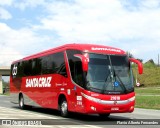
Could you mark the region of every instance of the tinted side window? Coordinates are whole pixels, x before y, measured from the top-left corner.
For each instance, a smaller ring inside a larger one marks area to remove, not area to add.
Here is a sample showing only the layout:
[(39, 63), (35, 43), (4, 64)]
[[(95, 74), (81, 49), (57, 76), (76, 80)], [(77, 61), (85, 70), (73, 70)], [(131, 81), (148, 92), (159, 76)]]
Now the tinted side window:
[[(51, 61), (49, 56), (46, 56), (41, 58), (42, 59), (41, 64), (42, 62), (42, 74), (48, 74), (53, 73), (54, 63), (53, 64), (49, 61)], [(52, 65), (51, 66), (51, 64), (52, 64)]]
[(24, 71), (23, 73), (24, 69), (23, 62), (19, 62), (17, 68), (17, 77), (23, 77), (24, 75)]
[(25, 61), (23, 62), (24, 70), (24, 75), (26, 76), (30, 76), (32, 71), (32, 60), (28, 60), (30, 61)]
[(66, 70), (64, 58), (64, 54), (63, 52), (59, 52), (59, 53), (52, 54), (44, 57), (42, 57), (42, 74), (47, 74), (56, 73), (60, 73), (63, 67), (63, 71), (66, 77), (67, 72), (66, 74)]
[(42, 68), (41, 63), (41, 58), (35, 58), (37, 59), (33, 59), (32, 62), (32, 74), (30, 75), (40, 75), (41, 73), (41, 66)]
[(82, 67), (82, 63), (80, 59), (81, 58), (74, 57), (74, 54), (82, 54), (82, 52), (77, 50), (67, 50), (67, 54), (69, 63), (70, 70), (72, 78), (72, 80), (76, 83), (81, 86), (83, 86), (84, 82), (83, 72)]
[[(65, 63), (64, 58), (64, 53), (62, 52), (58, 52), (60, 53), (57, 53), (49, 55), (39, 58), (37, 58), (25, 61), (19, 62), (15, 64), (11, 65), (11, 74), (14, 78), (16, 77), (31, 76), (45, 74), (50, 74), (57, 73), (62, 75), (66, 77), (67, 75)], [(12, 72), (13, 68), (16, 69), (13, 67), (17, 67), (16, 75), (13, 76), (12, 74), (13, 74)]]

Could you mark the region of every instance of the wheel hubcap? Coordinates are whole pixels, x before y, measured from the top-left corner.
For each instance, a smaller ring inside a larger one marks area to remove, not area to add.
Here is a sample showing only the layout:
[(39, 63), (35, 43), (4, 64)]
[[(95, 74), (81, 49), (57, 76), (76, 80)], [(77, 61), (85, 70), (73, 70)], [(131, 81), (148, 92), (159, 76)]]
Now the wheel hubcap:
[(67, 112), (67, 102), (63, 102), (61, 108), (62, 112), (65, 113)]
[(20, 107), (23, 107), (23, 98), (21, 96), (20, 103)]

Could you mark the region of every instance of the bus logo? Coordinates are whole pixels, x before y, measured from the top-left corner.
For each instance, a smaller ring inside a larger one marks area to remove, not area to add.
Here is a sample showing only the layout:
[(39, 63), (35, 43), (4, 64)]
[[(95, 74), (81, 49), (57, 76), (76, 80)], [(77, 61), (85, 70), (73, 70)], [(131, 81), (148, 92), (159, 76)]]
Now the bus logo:
[(114, 101), (114, 105), (118, 104), (117, 103), (117, 101)]
[(51, 87), (51, 83), (52, 77), (41, 77), (39, 78), (32, 78), (28, 79), (30, 78), (26, 79), (26, 88), (31, 87)]
[(12, 75), (15, 76), (17, 75), (17, 66), (14, 65), (14, 66), (12, 70)]

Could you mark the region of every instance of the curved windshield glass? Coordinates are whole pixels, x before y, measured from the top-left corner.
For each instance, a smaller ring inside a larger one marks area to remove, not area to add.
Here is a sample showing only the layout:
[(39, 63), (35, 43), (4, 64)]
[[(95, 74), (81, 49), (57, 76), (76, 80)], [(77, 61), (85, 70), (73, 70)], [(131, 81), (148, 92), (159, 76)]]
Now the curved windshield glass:
[(133, 78), (132, 73), (130, 68), (130, 64), (127, 56), (113, 55), (108, 55), (96, 54), (90, 53), (89, 56), (89, 67), (88, 72), (86, 77), (87, 83), (86, 87), (88, 90), (104, 94), (121, 94), (131, 92), (134, 90), (133, 85)]

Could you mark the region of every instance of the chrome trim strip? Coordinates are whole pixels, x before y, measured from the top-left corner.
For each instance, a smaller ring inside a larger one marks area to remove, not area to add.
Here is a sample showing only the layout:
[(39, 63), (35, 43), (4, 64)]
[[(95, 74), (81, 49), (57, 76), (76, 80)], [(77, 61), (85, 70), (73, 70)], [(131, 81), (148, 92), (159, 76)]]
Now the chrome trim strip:
[(135, 96), (132, 97), (127, 100), (121, 100), (117, 101), (119, 100), (111, 101), (107, 100), (103, 100), (89, 96), (83, 93), (81, 93), (83, 97), (85, 97), (87, 99), (97, 103), (104, 104), (115, 105), (113, 104), (119, 105), (126, 104), (131, 102), (135, 100)]

